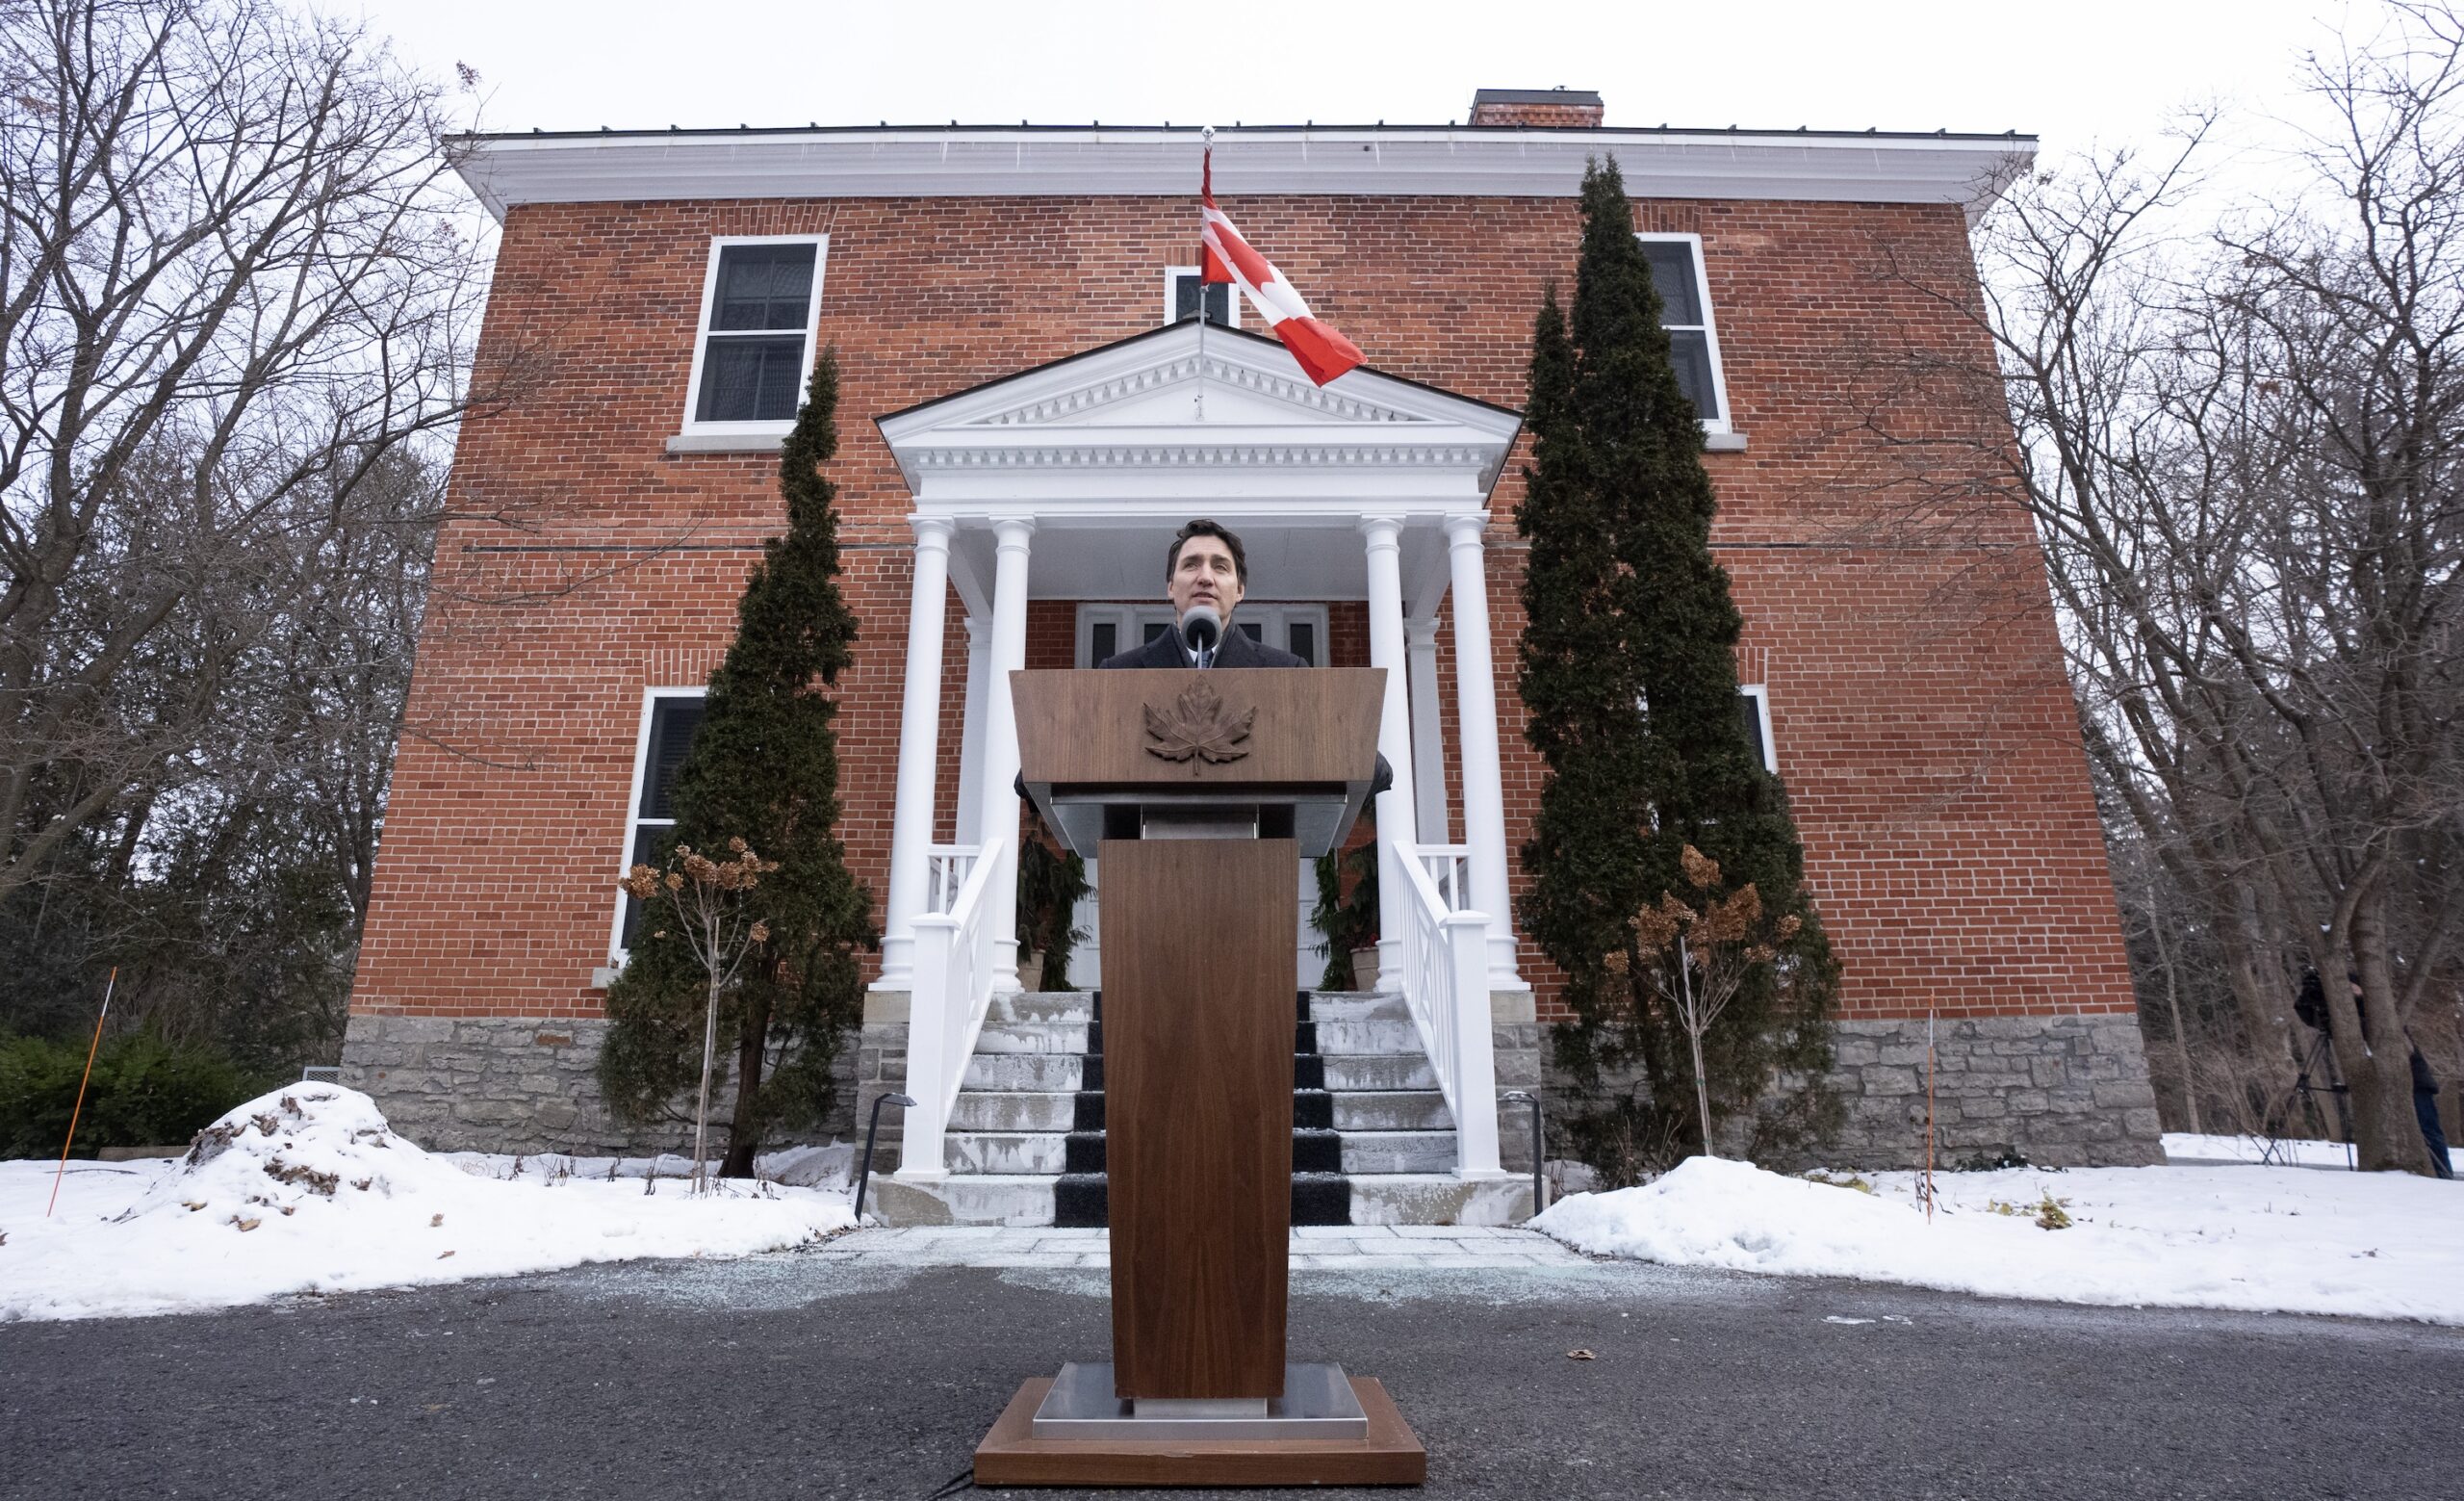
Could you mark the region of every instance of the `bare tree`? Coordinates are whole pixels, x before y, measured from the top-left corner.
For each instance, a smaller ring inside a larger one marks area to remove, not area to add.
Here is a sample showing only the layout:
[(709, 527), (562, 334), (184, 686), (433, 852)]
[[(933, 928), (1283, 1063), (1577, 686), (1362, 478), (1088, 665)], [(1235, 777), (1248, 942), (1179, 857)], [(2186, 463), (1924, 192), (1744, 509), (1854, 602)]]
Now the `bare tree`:
[(618, 885), (648, 907), (664, 897), (668, 915), (703, 973), (705, 1022), (694, 1135), (693, 1193), (706, 1190), (706, 1136), (721, 997), (733, 986), (747, 960), (770, 940), (768, 923), (754, 915), (755, 901), (749, 895), (780, 863), (761, 860), (742, 838), (730, 838), (728, 860), (715, 861), (681, 843), (672, 851), (664, 870), (643, 864), (632, 865)]
[(2196, 237), (2174, 231), (2202, 131), (2154, 161), (2121, 154), (2016, 185), (1980, 229), (1984, 300), (1937, 269), (1893, 265), (1886, 272), (1961, 308), (1989, 343), (1990, 360), (1939, 349), (1899, 349), (1889, 363), (1894, 397), (2008, 409), (2015, 444), (1872, 419), (1907, 460), (1905, 520), (1964, 521), (1981, 471), (2028, 510), (2041, 541), (2090, 752), (2117, 807), (2221, 963), (2264, 1096), (2287, 1088), (2297, 1038), (2288, 1017), (2299, 970), (2359, 977), (2361, 1006), (2343, 983), (2326, 986), (2363, 1167), (2429, 1171), (2410, 1107), (2407, 1029), (2436, 989), (2451, 1007), (2464, 881), (2454, 857), (2464, 795), (2456, 632), (2464, 602), (2464, 531), (2457, 493), (2464, 416), (2464, 123), (2457, 111), (2464, 30), (2444, 11), (2404, 7), (2387, 36), (2309, 64), (2309, 85), (2338, 126), (2307, 153), (2315, 183)]
[(440, 145), (446, 125), (439, 90), (398, 69), (357, 27), (244, 0), (7, 0), (0, 8), (0, 897), (39, 879), (81, 841), (102, 841), (130, 861), (194, 799), (244, 798), (268, 777), (304, 763), (322, 780), (362, 904), (383, 762), (305, 745), (326, 731), (392, 740), (384, 680), (402, 649), (391, 624), (363, 628), (358, 605), (411, 610), (439, 504), (440, 438), (475, 397), (466, 380), (484, 262)]

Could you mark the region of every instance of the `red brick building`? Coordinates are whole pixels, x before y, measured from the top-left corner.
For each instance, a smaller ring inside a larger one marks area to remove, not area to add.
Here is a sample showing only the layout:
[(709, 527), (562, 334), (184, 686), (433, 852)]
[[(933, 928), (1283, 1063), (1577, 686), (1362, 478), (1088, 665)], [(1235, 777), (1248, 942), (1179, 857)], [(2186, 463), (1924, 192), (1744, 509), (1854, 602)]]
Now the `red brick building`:
[[(1619, 160), (1656, 269), (1721, 503), (1713, 539), (1745, 617), (1742, 706), (1794, 801), (1811, 882), (1843, 969), (1840, 1074), (1852, 1109), (1838, 1160), (1903, 1160), (1919, 1138), (1925, 1017), (1937, 1014), (1945, 1149), (2075, 1161), (2147, 1160), (2157, 1133), (2103, 846), (2032, 535), (2015, 507), (1917, 547), (1883, 527), (1884, 454), (1858, 424), (1877, 346), (1972, 347), (1976, 333), (1889, 268), (1969, 268), (1967, 220), (2027, 138), (1604, 128), (1596, 95), (1486, 93), (1465, 127), (1238, 127), (1216, 137), (1218, 199), (1371, 363), (1320, 392), (1241, 307), (1224, 332), (1192, 319), (1198, 133), (1182, 128), (889, 128), (503, 136), (470, 140), (464, 172), (503, 226), (480, 361), (521, 396), (465, 425), (351, 1007), (345, 1071), (414, 1135), (437, 1144), (576, 1148), (615, 1143), (586, 1078), (626, 917), (613, 877), (660, 819), (660, 775), (689, 736), (696, 693), (727, 642), (742, 575), (778, 520), (775, 455), (803, 375), (821, 344), (839, 349), (842, 535), (862, 638), (841, 692), (846, 844), (886, 931), (865, 1038), (847, 1059), (864, 1099), (903, 1080), (939, 1091), (911, 1127), (946, 1135), (957, 1182), (975, 1092), (1000, 1029), (1022, 1018), (1004, 922), (947, 923), (968, 889), (998, 889), (1017, 858), (1000, 667), (1081, 664), (1161, 626), (1163, 548), (1181, 519), (1213, 514), (1247, 538), (1253, 580), (1236, 623), (1316, 662), (1390, 666), (1384, 745), (1403, 779), (1379, 809), (1391, 861), (1381, 970), (1420, 1030), (1452, 1025), (1434, 985), (1448, 911), (1478, 910), (1495, 1054), (1433, 1081), (1450, 1112), (1539, 1076), (1538, 1028), (1553, 1017), (1546, 965), (1499, 919), (1541, 781), (1514, 691), (1522, 402), (1531, 321), (1547, 282), (1571, 280), (1584, 158)], [(1429, 1177), (1490, 1182), (1502, 1160), (1476, 1126)], [(993, 976), (952, 992), (952, 944)], [(906, 1177), (947, 1203), (940, 1163), (914, 1161)], [(930, 1008), (942, 1057), (907, 1057)], [(997, 1123), (1033, 1135), (1033, 1109), (1007, 1100)], [(1004, 1138), (1010, 1167), (1042, 1151)], [(1974, 426), (1974, 413), (1892, 415)]]

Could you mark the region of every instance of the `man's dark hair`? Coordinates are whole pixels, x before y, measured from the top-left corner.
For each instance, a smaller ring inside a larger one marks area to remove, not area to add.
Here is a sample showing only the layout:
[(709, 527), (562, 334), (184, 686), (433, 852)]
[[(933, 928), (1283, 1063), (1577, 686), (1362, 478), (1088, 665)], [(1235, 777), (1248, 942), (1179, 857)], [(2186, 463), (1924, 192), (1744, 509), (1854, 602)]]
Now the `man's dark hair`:
[(1246, 587), (1245, 551), (1241, 537), (1213, 520), (1200, 519), (1188, 522), (1176, 534), (1168, 556), (1167, 581), (1174, 575), (1182, 546), (1194, 536), (1211, 536), (1223, 542), (1234, 558), (1238, 582), (1245, 592)]

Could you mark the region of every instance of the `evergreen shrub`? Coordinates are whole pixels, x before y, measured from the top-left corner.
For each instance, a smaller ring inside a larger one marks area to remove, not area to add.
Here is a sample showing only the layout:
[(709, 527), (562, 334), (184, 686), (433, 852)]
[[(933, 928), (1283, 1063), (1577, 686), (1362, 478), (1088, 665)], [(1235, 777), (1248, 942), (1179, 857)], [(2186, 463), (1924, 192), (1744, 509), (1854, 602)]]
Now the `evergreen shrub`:
[(1716, 501), (1702, 461), (1701, 425), (1673, 370), (1658, 294), (1614, 162), (1589, 168), (1581, 189), (1582, 238), (1571, 317), (1549, 288), (1535, 324), (1527, 422), (1534, 443), (1516, 526), (1528, 542), (1518, 686), (1528, 712), (1526, 733), (1548, 771), (1530, 839), (1519, 852), (1530, 885), (1518, 909), (1520, 925), (1565, 976), (1564, 996), (1576, 1019), (1553, 1031), (1553, 1052), (1575, 1096), (1560, 1119), (1571, 1146), (1611, 1183), (1630, 1182), (1709, 1148), (1697, 1122), (1687, 1036), (1655, 990), (1635, 917), (1686, 885), (1681, 857), (1690, 843), (1720, 866), (1730, 891), (1753, 883), (1764, 911), (1800, 919), (1778, 958), (1732, 1001), (1704, 1041), (1713, 1133), (1757, 1155), (1784, 1153), (1820, 1136), (1836, 1115), (1826, 1089), (1835, 969), (1802, 878), (1802, 853), (1784, 792), (1746, 739), (1733, 656), (1742, 623), (1708, 541)]

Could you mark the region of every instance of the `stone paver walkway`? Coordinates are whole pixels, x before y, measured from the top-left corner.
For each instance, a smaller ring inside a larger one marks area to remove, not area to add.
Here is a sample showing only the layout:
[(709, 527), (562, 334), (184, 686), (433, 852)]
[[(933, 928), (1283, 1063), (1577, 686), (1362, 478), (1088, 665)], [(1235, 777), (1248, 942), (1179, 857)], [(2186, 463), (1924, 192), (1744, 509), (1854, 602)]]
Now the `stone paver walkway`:
[[(1586, 1258), (1542, 1233), (1519, 1229), (1442, 1226), (1295, 1227), (1289, 1248), (1294, 1271), (1471, 1270), (1588, 1265)], [(841, 1235), (811, 1254), (827, 1258), (914, 1266), (965, 1266), (1008, 1268), (1108, 1268), (1110, 1263), (1109, 1232), (1100, 1229), (962, 1227), (867, 1229)]]

